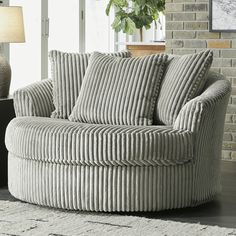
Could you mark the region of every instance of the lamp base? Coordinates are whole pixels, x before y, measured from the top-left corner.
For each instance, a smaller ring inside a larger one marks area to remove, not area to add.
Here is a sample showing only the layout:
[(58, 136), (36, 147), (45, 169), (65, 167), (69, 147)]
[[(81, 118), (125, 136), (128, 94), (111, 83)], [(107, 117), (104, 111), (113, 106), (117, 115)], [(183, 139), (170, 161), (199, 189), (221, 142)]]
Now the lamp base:
[(11, 68), (8, 62), (4, 57), (3, 55), (0, 55), (0, 98), (4, 98), (8, 97), (9, 93), (10, 84), (11, 80)]

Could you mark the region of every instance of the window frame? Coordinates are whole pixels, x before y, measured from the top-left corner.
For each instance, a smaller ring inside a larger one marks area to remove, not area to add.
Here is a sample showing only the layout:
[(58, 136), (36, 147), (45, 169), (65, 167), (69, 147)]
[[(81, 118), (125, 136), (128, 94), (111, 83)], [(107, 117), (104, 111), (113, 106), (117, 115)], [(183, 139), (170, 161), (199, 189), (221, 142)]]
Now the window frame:
[[(48, 1), (50, 0), (41, 0), (41, 80), (44, 79), (48, 78), (48, 40), (50, 36), (50, 21), (48, 13)], [(79, 3), (79, 13), (80, 15), (79, 20), (80, 18), (79, 25), (79, 52), (84, 52), (85, 50), (85, 22), (84, 18), (85, 10), (85, 0), (80, 0)], [(9, 62), (10, 60), (10, 47), (9, 43), (3, 43), (1, 49), (2, 47), (2, 52)], [(10, 4), (10, 0), (4, 0), (2, 5), (7, 6), (11, 5)]]
[[(49, 69), (48, 60), (48, 49), (50, 33), (50, 20), (48, 12), (48, 1), (50, 0), (41, 0), (41, 76), (41, 80), (44, 79), (48, 78), (48, 67)], [(86, 0), (80, 0), (79, 3), (79, 20), (78, 24), (79, 28), (79, 50), (80, 54), (85, 52), (86, 44), (86, 35), (85, 20), (86, 8), (85, 3), (86, 5)], [(113, 50), (118, 52), (119, 48), (118, 41), (119, 37), (118, 36), (119, 33), (114, 32), (114, 36), (109, 38), (111, 38), (115, 39), (110, 43), (112, 43), (111, 48), (115, 49)], [(10, 48), (9, 43), (4, 43), (2, 47), (2, 49), (3, 53), (8, 60), (10, 60)], [(3, 5), (7, 6), (11, 5), (11, 0), (3, 0)]]

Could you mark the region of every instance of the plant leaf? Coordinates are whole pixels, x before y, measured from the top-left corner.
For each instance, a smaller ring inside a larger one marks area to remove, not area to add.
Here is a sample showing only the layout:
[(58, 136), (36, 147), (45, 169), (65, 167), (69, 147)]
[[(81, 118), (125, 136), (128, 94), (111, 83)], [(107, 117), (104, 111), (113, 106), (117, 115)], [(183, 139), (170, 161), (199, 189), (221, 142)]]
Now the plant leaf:
[(113, 0), (114, 4), (115, 5), (121, 8), (125, 7), (129, 7), (127, 6), (129, 5), (127, 0)]
[(113, 29), (116, 29), (121, 23), (121, 17), (120, 16), (116, 16), (111, 26), (112, 26)]
[(115, 7), (115, 18), (112, 24), (112, 28), (117, 32), (121, 31), (121, 30), (125, 33), (130, 34), (134, 34), (136, 31), (136, 29), (141, 29), (144, 27), (149, 30), (153, 21), (158, 21), (159, 13), (164, 11), (165, 7), (165, 0), (109, 0), (106, 10), (106, 14), (109, 15), (112, 6)]
[(136, 28), (136, 26), (132, 19), (128, 17), (126, 20), (125, 28), (124, 32), (130, 35), (131, 35), (135, 34)]
[(110, 12), (110, 10), (114, 0), (109, 0), (109, 2), (106, 8), (106, 15), (108, 16)]

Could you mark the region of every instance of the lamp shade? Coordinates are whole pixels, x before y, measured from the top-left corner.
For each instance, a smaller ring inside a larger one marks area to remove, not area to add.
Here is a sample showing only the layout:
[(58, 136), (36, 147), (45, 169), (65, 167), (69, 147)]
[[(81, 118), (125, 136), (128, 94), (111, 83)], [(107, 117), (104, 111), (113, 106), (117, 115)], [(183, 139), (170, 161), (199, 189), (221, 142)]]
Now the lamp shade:
[(22, 7), (15, 7), (10, 6), (12, 7), (0, 7), (0, 43), (12, 43), (25, 42), (24, 26), (23, 19)]

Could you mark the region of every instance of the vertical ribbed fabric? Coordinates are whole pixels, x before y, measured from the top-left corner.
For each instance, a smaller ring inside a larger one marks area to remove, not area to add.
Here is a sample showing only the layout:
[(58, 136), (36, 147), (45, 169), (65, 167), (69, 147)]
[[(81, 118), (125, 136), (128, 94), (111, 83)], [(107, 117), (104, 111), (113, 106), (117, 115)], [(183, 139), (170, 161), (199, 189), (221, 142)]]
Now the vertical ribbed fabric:
[[(212, 199), (220, 190), (220, 168), (221, 150), (225, 115), (232, 85), (222, 76), (210, 71), (203, 93), (199, 96), (185, 104), (174, 123), (173, 128), (149, 126), (145, 127), (137, 126), (133, 127), (115, 126), (102, 125), (82, 124), (50, 118), (24, 117), (14, 119), (9, 126), (6, 133), (6, 142), (9, 153), (8, 164), (9, 172), (8, 184), (11, 194), (21, 200), (41, 205), (67, 209), (98, 211), (154, 211), (198, 205)], [(163, 160), (168, 156), (173, 160), (176, 152), (176, 159), (183, 160), (186, 154), (185, 149), (193, 135), (193, 157), (188, 162), (178, 163), (150, 162), (149, 156), (163, 153)], [(13, 124), (17, 125), (14, 130)], [(78, 156), (82, 158), (76, 160)], [(118, 152), (113, 151), (117, 148)], [(87, 145), (87, 149), (83, 150)], [(101, 165), (97, 164), (101, 161)]]
[(199, 201), (204, 201), (212, 191), (216, 192), (220, 190), (220, 165), (223, 135), (224, 127), (225, 115), (231, 90), (231, 86), (229, 81), (225, 80), (224, 76), (210, 71), (205, 89), (205, 90), (201, 95), (190, 101), (182, 108), (174, 124), (174, 129), (192, 131), (195, 135), (195, 143), (194, 145), (195, 149), (196, 177), (196, 181), (194, 187), (195, 191), (195, 195)]
[(173, 57), (169, 62), (164, 75), (159, 96), (157, 100), (157, 103), (155, 108), (154, 117), (155, 124), (159, 124), (172, 125), (175, 120), (181, 109), (187, 102), (200, 94), (206, 82), (207, 78), (207, 74), (209, 70), (212, 63), (213, 57), (213, 53), (209, 50), (198, 53), (190, 55), (178, 56)]
[(37, 82), (23, 88), (16, 90), (13, 95), (14, 101), (14, 107), (16, 115), (17, 116), (31, 116), (50, 117), (51, 113), (54, 109), (53, 101), (52, 96), (52, 80), (50, 79), (44, 79), (44, 80)]
[(69, 120), (78, 122), (102, 124), (113, 124), (136, 125), (152, 125), (153, 121), (153, 114), (156, 101), (158, 95), (165, 64), (167, 60), (167, 55), (160, 54), (137, 58), (118, 58), (96, 52), (90, 57), (89, 63), (83, 82), (80, 93), (69, 119)]
[(35, 117), (19, 117), (11, 121), (7, 128), (5, 141), (8, 151), (18, 156), (39, 161), (44, 161), (54, 163), (81, 165), (135, 165), (143, 166), (152, 165), (169, 165), (182, 164), (192, 160), (193, 156), (193, 133), (185, 130), (177, 130), (170, 127), (160, 126), (121, 126), (94, 124), (85, 124), (58, 119)]
[[(64, 165), (23, 159), (9, 153), (9, 190), (13, 196), (25, 201), (41, 205), (66, 209), (93, 211), (154, 211), (191, 206), (194, 202), (193, 197), (193, 177), (195, 173), (193, 165), (190, 163), (183, 165), (167, 166), (86, 166)], [(207, 197), (209, 201), (215, 193)]]
[[(55, 108), (51, 116), (53, 118), (58, 118), (67, 119), (71, 113), (74, 106), (80, 90), (82, 83), (83, 78), (88, 65), (89, 57), (92, 55), (88, 53), (67, 53), (54, 50), (49, 53), (49, 57), (51, 64), (51, 71), (53, 82), (53, 101)], [(130, 53), (125, 51), (123, 52), (111, 53), (110, 55), (117, 57), (124, 57), (122, 58), (130, 57)]]

